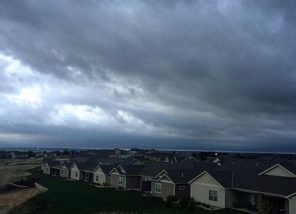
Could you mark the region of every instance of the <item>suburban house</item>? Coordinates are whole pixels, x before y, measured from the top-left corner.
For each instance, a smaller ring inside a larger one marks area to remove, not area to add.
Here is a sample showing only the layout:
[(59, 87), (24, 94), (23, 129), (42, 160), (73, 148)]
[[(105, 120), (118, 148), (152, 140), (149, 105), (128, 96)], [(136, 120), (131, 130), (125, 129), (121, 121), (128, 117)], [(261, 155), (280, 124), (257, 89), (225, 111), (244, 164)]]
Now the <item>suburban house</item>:
[(94, 178), (94, 172), (98, 165), (96, 162), (77, 162), (76, 165), (77, 167), (76, 171), (79, 170), (79, 180), (92, 183)]
[(111, 170), (115, 167), (112, 165), (98, 165), (94, 171), (93, 172), (93, 183), (101, 185), (111, 185), (111, 173), (110, 175)]
[(70, 178), (70, 167), (72, 166), (72, 162), (61, 162), (60, 173), (60, 177), (62, 178), (66, 178), (66, 179)]
[[(239, 208), (261, 213), (285, 213), (292, 214), (296, 213), (296, 185), (295, 166), (288, 164), (286, 164), (290, 170), (279, 164), (277, 164), (266, 169), (262, 170), (263, 167), (269, 164), (260, 163), (252, 164), (251, 160), (247, 162), (236, 164), (227, 172), (224, 168), (211, 171), (204, 171), (189, 182), (191, 187), (191, 197), (195, 199), (195, 201), (205, 204), (221, 208)], [(261, 168), (262, 172), (257, 173)]]
[(82, 180), (82, 176), (81, 175), (80, 170), (77, 165), (78, 164), (74, 162), (70, 168), (70, 179), (75, 180)]
[(41, 169), (44, 175), (45, 174), (50, 175), (50, 166), (48, 162), (50, 161), (46, 160), (42, 162)]
[(165, 169), (169, 167), (170, 167), (171, 164), (166, 163), (162, 162), (156, 162), (145, 166), (141, 172), (141, 191), (144, 192), (148, 193), (152, 193), (151, 185), (153, 180), (155, 180), (155, 177)]
[(47, 162), (49, 169), (49, 174), (52, 176), (56, 177), (60, 177), (61, 166), (61, 162), (60, 161), (56, 161), (52, 160), (53, 161), (49, 161)]
[(168, 196), (175, 196), (179, 199), (186, 198), (190, 198), (190, 188), (189, 181), (199, 174), (205, 170), (214, 169), (219, 166), (210, 162), (208, 163), (200, 163), (193, 159), (188, 159), (184, 162), (169, 165), (157, 175), (155, 177), (151, 185), (151, 193), (155, 196), (160, 197), (164, 200), (166, 200)]
[(111, 185), (117, 188), (129, 189), (140, 190), (141, 186), (141, 172), (145, 166), (143, 165), (117, 165), (119, 166), (113, 168), (110, 173), (111, 175)]
[(277, 213), (296, 214), (296, 167), (295, 163), (285, 161), (281, 162), (250, 160), (230, 160), (217, 163), (202, 161), (198, 162), (192, 158), (188, 158), (184, 162), (172, 163), (159, 162), (146, 165), (135, 165), (131, 164), (109, 165), (99, 164), (95, 161), (83, 161), (69, 162), (53, 160), (47, 160), (42, 163), (42, 169), (43, 173), (48, 175), (69, 178), (73, 180), (81, 180), (92, 183), (103, 185), (107, 184), (117, 188), (137, 190), (148, 193), (166, 200), (168, 196), (174, 196), (179, 199), (192, 197), (200, 206), (211, 206), (219, 208), (237, 208), (261, 214)]
[(231, 187), (232, 177), (232, 171), (209, 171), (209, 170), (201, 173), (191, 180), (189, 181), (191, 188), (190, 193), (190, 197), (194, 199), (195, 201), (212, 206), (222, 208), (227, 208), (232, 207), (232, 200), (233, 198), (231, 194), (232, 192), (227, 189)]
[(45, 174), (57, 177), (68, 178), (70, 177), (70, 168), (72, 164), (72, 162), (59, 160), (44, 160), (41, 166), (42, 171)]
[(202, 171), (204, 169), (197, 166), (196, 166), (192, 168), (183, 168), (179, 166), (178, 166), (173, 167), (173, 166), (164, 170), (158, 174), (152, 182), (151, 189), (152, 195), (159, 197), (160, 197), (164, 200), (166, 200), (168, 196), (174, 196), (179, 199), (185, 198), (189, 198), (190, 196), (190, 186), (189, 181), (194, 178), (194, 176)]

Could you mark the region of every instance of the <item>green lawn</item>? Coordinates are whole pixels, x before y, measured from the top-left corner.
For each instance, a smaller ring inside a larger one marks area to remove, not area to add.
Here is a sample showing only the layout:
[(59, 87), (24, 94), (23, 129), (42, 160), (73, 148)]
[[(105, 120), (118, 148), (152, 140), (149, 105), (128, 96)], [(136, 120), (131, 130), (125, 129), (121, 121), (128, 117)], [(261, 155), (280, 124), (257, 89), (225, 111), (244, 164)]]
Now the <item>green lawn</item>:
[(31, 171), (33, 173), (31, 177), (38, 178), (38, 182), (49, 189), (46, 193), (42, 193), (31, 199), (21, 206), (12, 211), (12, 214), (23, 214), (27, 213), (38, 214), (63, 214), (67, 213), (76, 214), (97, 214), (104, 211), (116, 211), (134, 213), (161, 213), (166, 214), (170, 213), (174, 214), (187, 214), (191, 213), (202, 214), (209, 214), (213, 213), (220, 214), (237, 214), (241, 213), (231, 210), (226, 210), (211, 212), (196, 208), (193, 211), (188, 208), (166, 208), (164, 203), (161, 199), (153, 197), (145, 197), (141, 196), (141, 193), (134, 191), (127, 191), (117, 190), (110, 188), (97, 188), (86, 183), (73, 181), (68, 181), (43, 175), (41, 175), (37, 169)]

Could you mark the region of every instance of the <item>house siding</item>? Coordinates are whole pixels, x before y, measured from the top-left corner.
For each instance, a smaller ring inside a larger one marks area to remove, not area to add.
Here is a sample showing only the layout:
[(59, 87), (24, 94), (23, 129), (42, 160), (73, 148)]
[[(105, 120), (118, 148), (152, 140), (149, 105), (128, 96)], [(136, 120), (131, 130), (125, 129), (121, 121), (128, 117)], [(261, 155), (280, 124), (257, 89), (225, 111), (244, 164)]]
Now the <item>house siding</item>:
[[(198, 202), (204, 203), (213, 206), (221, 208), (225, 208), (226, 207), (225, 202), (225, 189), (208, 175), (209, 174), (204, 174), (199, 178), (191, 184), (191, 197), (192, 197)], [(217, 191), (218, 200), (216, 201), (209, 200), (209, 192), (210, 190)]]
[(295, 196), (289, 199), (289, 214), (295, 214), (296, 212), (296, 196)]
[(276, 166), (276, 167), (270, 170), (263, 174), (266, 175), (276, 176), (289, 177), (295, 177), (280, 167), (278, 166)]
[[(74, 180), (80, 180), (81, 178), (80, 172), (77, 166), (76, 165), (71, 168), (71, 173), (70, 178)], [(76, 176), (76, 172), (77, 174), (79, 176)]]
[(60, 177), (65, 178), (69, 178), (69, 171), (66, 167), (62, 167), (60, 171)]
[[(112, 173), (111, 176), (111, 185), (117, 188), (121, 187), (125, 189), (126, 187), (126, 180), (125, 176), (122, 176), (118, 174)], [(123, 180), (122, 185), (119, 184), (119, 179), (121, 176)]]
[[(93, 178), (93, 183), (99, 184), (102, 185), (105, 183), (106, 183), (106, 177), (104, 173), (102, 172), (95, 172)], [(98, 182), (96, 178), (98, 177)]]
[[(174, 183), (162, 182), (152, 182), (151, 187), (152, 196), (153, 195), (159, 197), (166, 201), (167, 197), (170, 196), (174, 196), (175, 194), (175, 185)], [(155, 190), (155, 184), (157, 183), (161, 183), (161, 192), (159, 193), (158, 194)]]
[(50, 175), (50, 168), (48, 164), (44, 164), (42, 168), (44, 174)]

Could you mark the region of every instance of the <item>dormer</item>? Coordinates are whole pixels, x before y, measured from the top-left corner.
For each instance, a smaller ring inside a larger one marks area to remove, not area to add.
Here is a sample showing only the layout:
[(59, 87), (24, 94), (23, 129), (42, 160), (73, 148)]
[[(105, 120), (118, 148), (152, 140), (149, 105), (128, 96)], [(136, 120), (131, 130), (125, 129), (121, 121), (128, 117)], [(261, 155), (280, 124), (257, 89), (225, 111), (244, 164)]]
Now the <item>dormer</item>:
[(281, 165), (279, 164), (277, 164), (273, 166), (258, 174), (261, 175), (277, 176), (284, 177), (292, 177), (296, 178), (296, 175)]

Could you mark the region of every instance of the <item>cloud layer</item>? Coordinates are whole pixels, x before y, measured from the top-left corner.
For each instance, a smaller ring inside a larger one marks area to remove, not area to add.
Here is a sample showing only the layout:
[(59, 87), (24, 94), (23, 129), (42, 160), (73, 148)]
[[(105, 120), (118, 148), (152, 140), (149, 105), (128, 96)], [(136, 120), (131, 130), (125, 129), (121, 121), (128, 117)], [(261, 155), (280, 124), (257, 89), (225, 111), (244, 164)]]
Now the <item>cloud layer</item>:
[(82, 1), (20, 1), (8, 0), (0, 2), (0, 94), (1, 98), (0, 105), (0, 145), (26, 145), (30, 144), (104, 147), (123, 146), (211, 149), (277, 151), (296, 151), (296, 125), (295, 121), (296, 93), (296, 63), (294, 59), (296, 52), (295, 3), (270, 1), (257, 2), (220, 0), (216, 1)]

